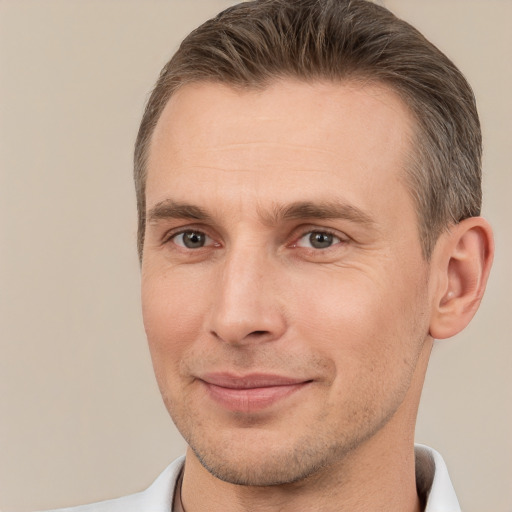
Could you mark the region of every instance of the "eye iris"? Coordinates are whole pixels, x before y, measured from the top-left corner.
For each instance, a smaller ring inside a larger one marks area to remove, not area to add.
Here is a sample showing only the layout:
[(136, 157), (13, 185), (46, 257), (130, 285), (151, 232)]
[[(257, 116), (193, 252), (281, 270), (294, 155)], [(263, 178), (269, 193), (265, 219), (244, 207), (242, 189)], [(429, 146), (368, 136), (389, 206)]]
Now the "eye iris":
[(185, 247), (193, 249), (203, 247), (205, 243), (205, 235), (201, 233), (190, 231), (192, 232), (185, 232), (183, 235), (183, 243)]
[(316, 232), (312, 232), (309, 237), (310, 242), (312, 247), (319, 249), (327, 248), (331, 246), (333, 242), (333, 235), (328, 233)]

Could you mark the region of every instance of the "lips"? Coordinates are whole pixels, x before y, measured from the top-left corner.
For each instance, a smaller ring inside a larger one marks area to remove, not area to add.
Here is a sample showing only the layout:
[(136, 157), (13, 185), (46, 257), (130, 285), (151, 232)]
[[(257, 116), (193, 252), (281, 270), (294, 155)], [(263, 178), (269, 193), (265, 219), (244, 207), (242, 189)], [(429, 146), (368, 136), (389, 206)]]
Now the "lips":
[(308, 386), (312, 381), (271, 374), (252, 374), (241, 376), (237, 376), (227, 373), (211, 373), (203, 376), (199, 379), (205, 386), (209, 397), (218, 405), (230, 411), (247, 413), (260, 411), (266, 409)]

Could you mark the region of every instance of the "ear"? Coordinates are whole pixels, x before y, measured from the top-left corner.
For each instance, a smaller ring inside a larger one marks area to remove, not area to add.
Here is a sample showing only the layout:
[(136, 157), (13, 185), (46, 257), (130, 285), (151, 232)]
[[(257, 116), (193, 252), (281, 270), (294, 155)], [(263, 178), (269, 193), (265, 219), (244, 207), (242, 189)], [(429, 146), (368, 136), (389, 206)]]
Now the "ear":
[(466, 327), (476, 312), (482, 299), (492, 263), (494, 252), (494, 246), (492, 230), (489, 224), (482, 217), (471, 217), (452, 227), (448, 232), (441, 235), (436, 245), (432, 258), (432, 271), (436, 274), (432, 280), (435, 284), (432, 306), (430, 333), (433, 338), (442, 339), (448, 338), (458, 333)]

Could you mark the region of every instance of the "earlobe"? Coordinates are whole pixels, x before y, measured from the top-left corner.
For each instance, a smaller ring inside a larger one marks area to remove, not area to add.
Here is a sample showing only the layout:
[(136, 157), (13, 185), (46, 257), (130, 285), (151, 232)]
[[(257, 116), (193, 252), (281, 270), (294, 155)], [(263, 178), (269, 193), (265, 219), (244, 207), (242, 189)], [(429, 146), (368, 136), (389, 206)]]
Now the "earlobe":
[(472, 217), (462, 221), (440, 237), (433, 256), (433, 267), (438, 274), (436, 279), (437, 287), (434, 293), (432, 304), (433, 308), (430, 326), (430, 333), (432, 337), (439, 339), (449, 338), (464, 329), (473, 317), (479, 307), (486, 285), (492, 263), (494, 248), (492, 229), (486, 220), (480, 217)]

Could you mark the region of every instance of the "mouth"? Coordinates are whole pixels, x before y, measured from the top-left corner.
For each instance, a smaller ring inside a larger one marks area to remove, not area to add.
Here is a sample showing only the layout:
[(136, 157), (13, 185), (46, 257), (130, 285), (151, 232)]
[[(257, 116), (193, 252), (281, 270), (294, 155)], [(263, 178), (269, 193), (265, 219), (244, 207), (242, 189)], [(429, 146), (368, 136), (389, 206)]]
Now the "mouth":
[(270, 374), (252, 374), (241, 376), (237, 376), (227, 373), (210, 373), (198, 379), (206, 388), (209, 397), (218, 405), (232, 412), (243, 412), (248, 413), (260, 411), (284, 400), (291, 395), (309, 386), (313, 381)]

